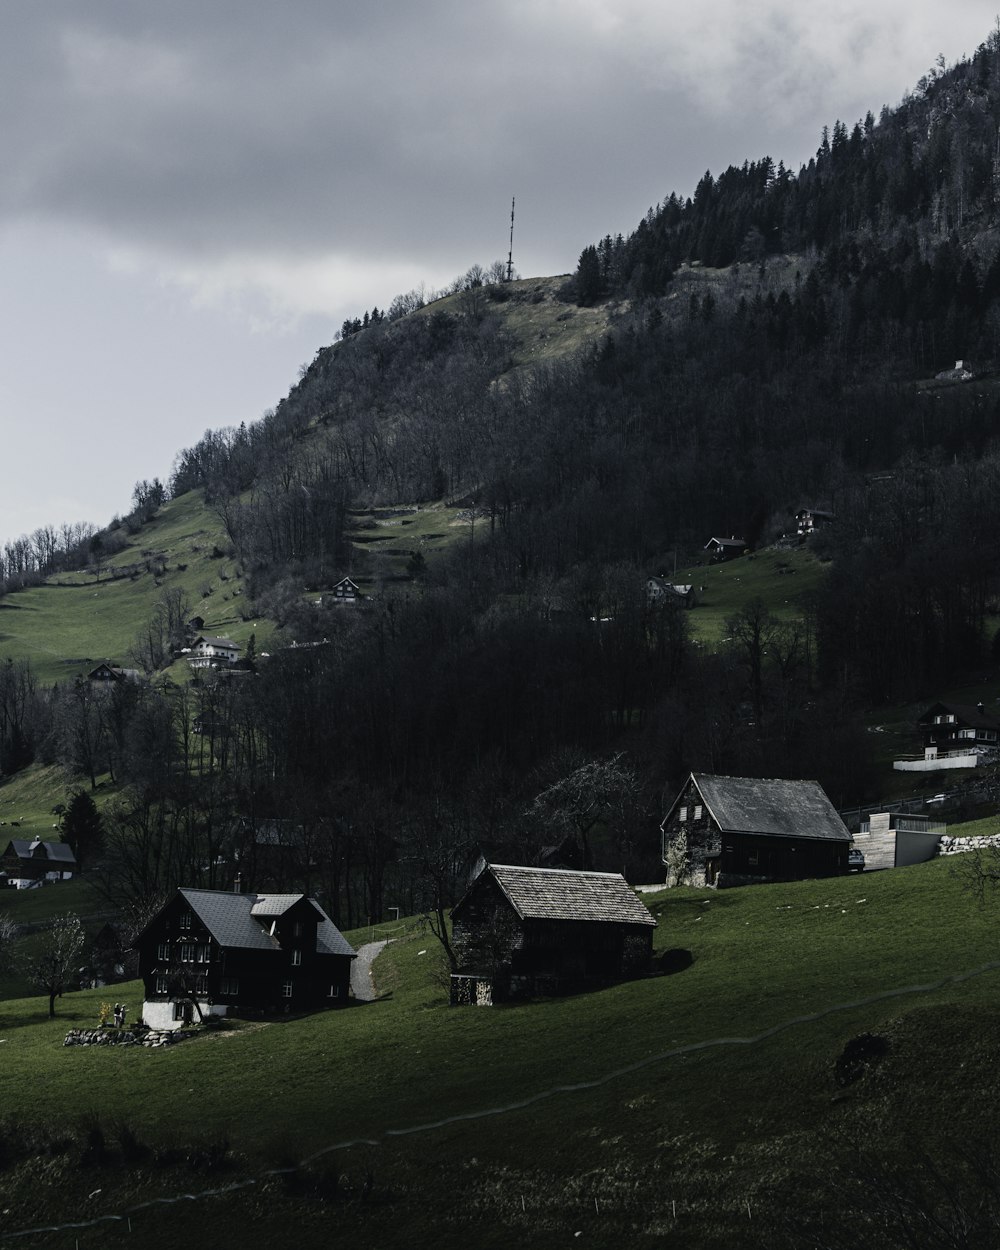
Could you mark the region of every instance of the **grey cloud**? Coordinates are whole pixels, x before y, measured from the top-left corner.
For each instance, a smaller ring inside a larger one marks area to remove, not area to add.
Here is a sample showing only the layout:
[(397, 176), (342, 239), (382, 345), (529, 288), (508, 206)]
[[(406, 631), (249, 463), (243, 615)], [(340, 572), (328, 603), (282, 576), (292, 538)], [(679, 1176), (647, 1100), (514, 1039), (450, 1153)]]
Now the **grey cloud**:
[(832, 39), (818, 16), (786, 0), (770, 0), (756, 17), (728, 0), (710, 0), (698, 10), (637, 0), (538, 3), (380, 0), (366, 5), (298, 0), (287, 4), (178, 0), (155, 8), (117, 0), (48, 0), (12, 20), (0, 59), (5, 127), (0, 136), (0, 217), (49, 220), (84, 227), (132, 245), (193, 257), (261, 250), (300, 257), (325, 252), (411, 256), (416, 245), (441, 264), (459, 248), (481, 249), (511, 192), (553, 207), (547, 223), (536, 222), (537, 246), (571, 250), (607, 229), (629, 228), (651, 201), (673, 189), (688, 193), (704, 168), (769, 153), (795, 163), (818, 138), (819, 123), (883, 101), (851, 99), (824, 117), (814, 111), (831, 83), (851, 76), (851, 56), (867, 51), (869, 60), (892, 39), (895, 9), (917, 19), (922, 6), (890, 0), (888, 17), (863, 23), (864, 7), (844, 0), (847, 27)]

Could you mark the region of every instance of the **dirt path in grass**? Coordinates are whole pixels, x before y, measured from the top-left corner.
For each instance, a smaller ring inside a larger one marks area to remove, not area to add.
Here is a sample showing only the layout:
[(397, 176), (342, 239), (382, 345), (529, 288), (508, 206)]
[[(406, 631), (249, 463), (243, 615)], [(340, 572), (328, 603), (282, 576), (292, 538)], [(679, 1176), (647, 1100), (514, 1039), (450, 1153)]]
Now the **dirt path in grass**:
[(351, 968), (351, 990), (356, 1000), (364, 1002), (374, 1001), (377, 995), (372, 976), (372, 965), (374, 960), (392, 939), (364, 944), (359, 947)]

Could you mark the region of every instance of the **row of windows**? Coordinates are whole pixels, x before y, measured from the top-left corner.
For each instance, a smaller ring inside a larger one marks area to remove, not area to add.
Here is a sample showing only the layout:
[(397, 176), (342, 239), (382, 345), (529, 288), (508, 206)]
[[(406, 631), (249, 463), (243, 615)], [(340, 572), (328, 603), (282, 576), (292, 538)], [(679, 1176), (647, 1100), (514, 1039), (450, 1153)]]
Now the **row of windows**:
[(209, 944), (199, 944), (184, 942), (173, 948), (169, 942), (160, 942), (157, 948), (157, 960), (168, 961), (172, 958), (172, 950), (181, 962), (194, 963), (207, 963), (211, 961), (211, 948)]
[[(223, 977), (220, 982), (220, 996), (225, 997), (236, 997), (239, 993), (239, 979)], [(197, 996), (205, 996), (208, 992), (208, 976), (200, 975), (195, 978), (193, 993)], [(169, 979), (165, 976), (157, 976), (155, 983), (155, 992), (159, 995), (168, 995), (170, 987)], [(282, 985), (282, 993), (284, 998), (288, 999), (293, 996), (293, 980), (285, 979)], [(327, 998), (335, 998), (339, 997), (340, 986), (335, 983), (328, 986)]]
[[(688, 814), (689, 810), (688, 806), (681, 806), (678, 810), (678, 820), (685, 823), (688, 819)], [(692, 820), (696, 821), (702, 818), (703, 808), (702, 804), (696, 804), (693, 809)]]

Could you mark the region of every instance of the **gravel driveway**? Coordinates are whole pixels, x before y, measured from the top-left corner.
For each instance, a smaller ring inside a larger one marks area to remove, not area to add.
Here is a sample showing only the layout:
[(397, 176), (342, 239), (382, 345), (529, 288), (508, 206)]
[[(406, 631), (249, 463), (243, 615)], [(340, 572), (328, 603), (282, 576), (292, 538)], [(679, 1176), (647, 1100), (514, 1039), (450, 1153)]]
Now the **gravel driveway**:
[(358, 948), (356, 958), (351, 967), (351, 991), (356, 1000), (366, 1002), (375, 1001), (376, 993), (371, 970), (373, 961), (389, 942), (387, 940), (364, 944)]

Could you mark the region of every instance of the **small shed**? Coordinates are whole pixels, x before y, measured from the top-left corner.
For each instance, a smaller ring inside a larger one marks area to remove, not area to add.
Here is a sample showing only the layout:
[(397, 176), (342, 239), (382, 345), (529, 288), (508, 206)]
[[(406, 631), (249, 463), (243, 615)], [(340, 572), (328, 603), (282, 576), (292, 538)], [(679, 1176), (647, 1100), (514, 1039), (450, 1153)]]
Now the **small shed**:
[(572, 993), (646, 975), (650, 966), (655, 919), (620, 874), (589, 872), (488, 863), (453, 910), (453, 942), (460, 969), (452, 978), (451, 1004), (486, 1004), (535, 996)]

